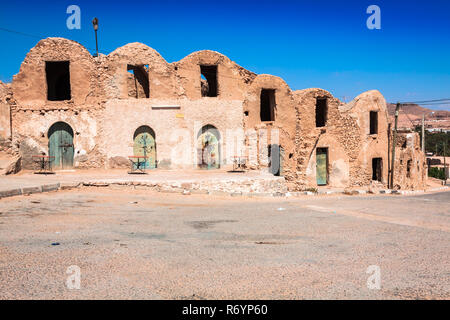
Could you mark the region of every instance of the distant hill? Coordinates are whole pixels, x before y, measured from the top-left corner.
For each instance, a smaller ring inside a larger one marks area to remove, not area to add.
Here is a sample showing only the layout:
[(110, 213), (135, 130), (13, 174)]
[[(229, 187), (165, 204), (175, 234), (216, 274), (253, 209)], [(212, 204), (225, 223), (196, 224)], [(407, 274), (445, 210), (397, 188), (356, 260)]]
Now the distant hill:
[[(423, 113), (425, 116), (425, 124), (427, 129), (437, 128), (449, 130), (450, 128), (450, 111), (444, 110), (434, 110), (427, 108), (421, 106), (416, 104), (409, 104), (407, 105), (402, 105), (400, 109), (399, 115), (398, 126), (401, 128), (414, 128), (414, 126), (422, 124), (421, 123)], [(387, 103), (387, 107), (390, 119), (392, 121), (394, 120), (394, 116), (396, 105), (397, 104)]]

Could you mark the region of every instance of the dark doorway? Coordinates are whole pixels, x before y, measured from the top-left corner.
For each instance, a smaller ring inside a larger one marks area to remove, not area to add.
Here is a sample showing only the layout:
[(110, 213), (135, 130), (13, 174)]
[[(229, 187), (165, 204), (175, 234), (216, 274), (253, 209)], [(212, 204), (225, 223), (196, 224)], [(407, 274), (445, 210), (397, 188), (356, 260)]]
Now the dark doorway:
[(201, 92), (203, 97), (217, 97), (218, 95), (218, 91), (217, 70), (217, 66), (215, 65), (202, 65), (200, 66), (201, 76)]
[(374, 111), (370, 111), (370, 134), (377, 134), (378, 132), (378, 112)]
[(382, 158), (373, 158), (372, 161), (372, 180), (381, 182), (382, 180)]
[(276, 144), (273, 144), (268, 146), (269, 171), (271, 173), (276, 176), (282, 176), (282, 165), (283, 153), (283, 149), (280, 145)]
[(327, 117), (327, 98), (317, 98), (316, 101), (316, 127), (323, 127), (326, 125)]
[(411, 176), (411, 170), (412, 164), (412, 160), (408, 160), (407, 163), (407, 175), (406, 173), (407, 178), (410, 178)]
[(127, 65), (127, 71), (129, 72), (128, 83), (128, 96), (134, 98), (149, 98), (150, 94), (150, 89), (148, 71), (148, 65)]
[(47, 100), (52, 101), (56, 101), (71, 100), (70, 70), (70, 61), (46, 61), (45, 65), (47, 85)]
[(260, 115), (261, 121), (275, 121), (275, 106), (276, 108), (275, 90), (273, 89), (263, 89), (261, 90), (260, 99)]

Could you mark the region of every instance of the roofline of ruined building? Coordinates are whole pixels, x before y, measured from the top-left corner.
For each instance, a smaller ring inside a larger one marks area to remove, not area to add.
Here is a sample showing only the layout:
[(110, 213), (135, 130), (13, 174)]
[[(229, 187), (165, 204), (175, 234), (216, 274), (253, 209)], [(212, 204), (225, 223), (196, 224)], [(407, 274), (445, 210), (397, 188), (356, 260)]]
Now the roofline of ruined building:
[[(126, 47), (131, 47), (135, 45), (143, 46), (152, 50), (158, 55), (169, 65), (178, 65), (189, 59), (198, 55), (206, 52), (216, 54), (223, 57), (233, 64), (239, 69), (243, 69), (255, 78), (253, 80), (260, 76), (269, 76), (278, 78), (282, 80), (287, 86), (291, 91), (292, 95), (306, 93), (319, 90), (324, 92), (324, 96), (325, 95), (337, 100), (341, 104), (348, 104), (356, 101), (360, 97), (370, 92), (374, 91), (378, 92), (381, 96), (383, 96), (379, 90), (374, 89), (363, 92), (355, 97), (350, 101), (348, 103), (344, 103), (330, 92), (324, 89), (320, 88), (307, 88), (294, 90), (288, 85), (284, 79), (278, 76), (270, 74), (258, 74), (243, 67), (232, 60), (227, 56), (217, 51), (208, 49), (201, 50), (195, 51), (187, 55), (181, 59), (177, 61), (169, 62), (155, 49), (142, 42), (131, 42), (116, 48), (107, 55), (100, 53), (98, 57), (93, 56), (86, 47), (82, 44), (74, 40), (69, 39), (62, 37), (47, 37), (47, 38), (39, 40), (37, 44), (32, 48), (28, 51), (27, 55), (31, 50), (39, 45), (43, 42), (50, 40), (57, 40), (68, 41), (73, 43), (79, 46), (84, 50), (95, 60), (99, 59), (102, 56), (108, 57), (114, 55), (119, 50)], [(14, 81), (14, 76), (11, 82), (2, 82), (0, 79), (0, 84), (7, 86), (11, 85), (12, 81)]]

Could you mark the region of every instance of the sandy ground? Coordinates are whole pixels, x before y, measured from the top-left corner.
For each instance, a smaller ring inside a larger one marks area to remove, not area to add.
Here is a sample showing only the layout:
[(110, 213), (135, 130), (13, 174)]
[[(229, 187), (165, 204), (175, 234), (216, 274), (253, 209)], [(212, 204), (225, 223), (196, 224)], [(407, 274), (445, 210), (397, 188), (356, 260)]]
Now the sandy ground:
[[(7, 299), (328, 299), (450, 299), (450, 294), (450, 208), (450, 192), (408, 196), (322, 196), (291, 199), (255, 199), (154, 193), (144, 190), (87, 188), (74, 191), (64, 191), (2, 199), (0, 203), (0, 298)], [(81, 289), (67, 289), (67, 267), (77, 265), (81, 271)], [(366, 269), (373, 264), (380, 267), (381, 289), (368, 289)]]

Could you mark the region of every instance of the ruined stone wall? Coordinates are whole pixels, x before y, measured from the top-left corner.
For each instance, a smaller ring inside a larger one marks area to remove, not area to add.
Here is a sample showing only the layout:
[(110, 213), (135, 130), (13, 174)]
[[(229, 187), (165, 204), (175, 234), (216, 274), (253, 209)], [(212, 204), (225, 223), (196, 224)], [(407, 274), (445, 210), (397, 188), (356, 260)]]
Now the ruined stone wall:
[(426, 188), (427, 174), (427, 168), (425, 155), (420, 148), (420, 137), (418, 133), (414, 132), (398, 132), (397, 137), (395, 154), (394, 175), (394, 189), (403, 189), (422, 190)]
[(176, 76), (174, 68), (155, 50), (141, 43), (131, 43), (117, 49), (104, 58), (99, 71), (101, 75), (101, 81), (105, 94), (106, 99), (129, 99), (129, 73), (127, 70), (127, 65), (144, 66), (148, 66), (148, 73), (150, 92), (150, 98), (161, 99), (180, 98), (182, 93), (180, 84)]
[[(298, 176), (297, 185), (298, 189), (317, 186), (316, 175), (316, 148), (328, 148), (328, 185), (332, 187), (342, 187), (365, 186), (370, 185), (372, 178), (372, 166), (371, 159), (376, 156), (383, 159), (383, 167), (382, 182), (387, 183), (387, 121), (386, 106), (383, 96), (377, 91), (370, 91), (362, 94), (349, 103), (345, 105), (328, 92), (321, 89), (312, 88), (294, 92), (294, 97), (298, 110), (298, 128), (296, 137), (297, 167)], [(327, 118), (326, 125), (322, 127), (316, 127), (316, 98), (327, 98)], [(368, 129), (369, 123), (368, 119), (370, 111), (378, 111), (378, 134), (370, 135)]]
[[(296, 165), (295, 139), (296, 129), (296, 108), (290, 88), (281, 78), (275, 76), (262, 74), (256, 77), (248, 88), (245, 97), (243, 104), (244, 112), (244, 127), (246, 134), (246, 145), (248, 149), (247, 154), (250, 168), (266, 171), (269, 171), (268, 145), (277, 144), (282, 148), (281, 159), (282, 172), (281, 175), (285, 177), (290, 188), (294, 186), (297, 178)], [(261, 121), (261, 89), (267, 89), (274, 90), (275, 99), (274, 112), (274, 121)]]
[[(257, 75), (245, 69), (218, 52), (206, 50), (195, 52), (177, 62), (169, 63), (155, 50), (141, 43), (131, 43), (117, 49), (108, 55), (93, 56), (81, 45), (73, 41), (60, 38), (49, 38), (40, 41), (27, 55), (10, 88), (0, 83), (0, 90), (14, 92), (6, 108), (4, 94), (0, 95), (0, 137), (7, 135), (8, 110), (11, 106), (13, 143), (23, 156), (24, 169), (31, 166), (31, 155), (48, 151), (48, 131), (52, 124), (63, 120), (74, 130), (75, 168), (112, 168), (129, 166), (128, 156), (133, 154), (133, 136), (136, 129), (146, 124), (155, 132), (158, 167), (177, 169), (196, 167), (197, 133), (206, 125), (214, 126), (220, 133), (221, 167), (231, 168), (232, 156), (243, 155), (248, 157), (248, 165), (251, 170), (269, 171), (268, 145), (277, 144), (282, 148), (281, 175), (285, 177), (290, 190), (299, 190), (316, 186), (316, 148), (328, 148), (328, 185), (332, 187), (369, 186), (372, 182), (372, 158), (382, 158), (382, 184), (386, 184), (388, 172), (388, 123), (385, 99), (378, 91), (365, 92), (346, 105), (324, 90), (313, 88), (293, 92), (281, 78), (269, 75)], [(70, 99), (62, 101), (49, 101), (47, 96), (46, 61), (68, 61), (70, 65)], [(272, 121), (261, 121), (261, 92), (264, 88), (274, 91), (274, 117)], [(202, 67), (217, 66), (217, 96), (204, 96), (209, 87), (202, 77)], [(398, 152), (399, 159), (408, 158), (419, 163), (418, 176), (427, 177), (423, 167), (423, 155), (414, 146)], [(316, 127), (315, 118), (316, 98), (327, 98), (327, 120), (325, 127)], [(423, 183), (423, 179), (405, 178), (403, 166), (399, 165), (399, 187), (415, 188)], [(148, 79), (149, 97), (145, 94), (146, 87), (136, 87), (135, 77), (127, 70), (131, 67), (144, 71), (138, 75), (140, 81)], [(369, 115), (372, 110), (378, 114), (378, 129), (375, 135), (370, 133)]]
[[(227, 137), (237, 136), (237, 144), (243, 144), (242, 121), (242, 100), (246, 85), (255, 76), (219, 53), (211, 51), (202, 51), (194, 53), (179, 62), (168, 64), (154, 49), (139, 43), (132, 43), (117, 49), (110, 54), (93, 58), (81, 45), (69, 40), (58, 38), (50, 38), (41, 41), (29, 52), (13, 82), (14, 94), (18, 102), (12, 113), (14, 142), (23, 156), (24, 168), (29, 169), (33, 166), (31, 155), (48, 152), (48, 129), (55, 123), (61, 121), (70, 125), (74, 132), (74, 145), (75, 153), (74, 164), (75, 168), (102, 167), (110, 168), (128, 166), (127, 157), (133, 154), (133, 134), (140, 125), (148, 125), (156, 132), (158, 166), (165, 168), (194, 167), (197, 132), (205, 125), (213, 125), (220, 131), (221, 166), (230, 166), (235, 150), (228, 150)], [(47, 96), (46, 61), (70, 61), (70, 77), (71, 99), (62, 101), (48, 101)], [(219, 97), (201, 97), (199, 64), (218, 65)], [(132, 97), (136, 92), (127, 66), (143, 67), (148, 74), (149, 88), (149, 99), (140, 91), (137, 99)], [(176, 159), (176, 155), (187, 150), (194, 150), (187, 158)], [(179, 143), (181, 139), (187, 142)]]
[[(25, 59), (21, 65), (19, 73), (13, 77), (12, 88), (15, 100), (17, 101), (18, 109), (52, 110), (59, 109), (88, 108), (92, 105), (97, 103), (100, 95), (100, 88), (95, 61), (89, 52), (80, 44), (74, 41), (61, 38), (48, 38), (38, 42), (36, 46), (30, 50)], [(70, 69), (71, 99), (66, 101), (47, 101), (47, 84), (45, 68), (47, 61), (51, 62), (60, 61), (69, 61)]]
[[(103, 158), (99, 153), (96, 140), (97, 134), (97, 123), (101, 118), (101, 108), (100, 97), (102, 93), (97, 70), (98, 64), (87, 50), (77, 42), (61, 38), (49, 38), (40, 41), (27, 55), (21, 66), (19, 73), (13, 77), (12, 89), (16, 105), (12, 108), (13, 142), (22, 156), (22, 168), (29, 169), (34, 167), (31, 156), (43, 152), (48, 153), (48, 131), (51, 125), (59, 121), (63, 121), (70, 125), (74, 132), (74, 166), (79, 168), (88, 167), (97, 167), (103, 162)], [(70, 100), (48, 101), (47, 96), (46, 61), (52, 62), (59, 61), (69, 61), (70, 83)]]
[[(382, 158), (382, 179), (381, 183), (386, 186), (388, 181), (388, 136), (388, 117), (386, 103), (384, 98), (379, 91), (373, 90), (361, 94), (349, 103), (340, 107), (341, 113), (356, 120), (356, 124), (359, 129), (359, 145), (351, 151), (356, 157), (352, 164), (350, 174), (352, 186), (362, 186), (369, 185), (372, 180), (372, 158)], [(378, 116), (377, 134), (370, 134), (370, 111), (377, 112)], [(341, 131), (345, 130), (344, 126)]]
[[(133, 135), (138, 126), (147, 125), (155, 131), (157, 149), (157, 165), (161, 168), (195, 168), (197, 135), (202, 126), (211, 125), (217, 128), (220, 134), (221, 166), (228, 166), (231, 162), (231, 151), (227, 152), (227, 133), (242, 130), (242, 94), (245, 84), (241, 68), (219, 53), (211, 51), (202, 51), (194, 53), (180, 61), (169, 64), (153, 49), (138, 43), (132, 43), (118, 49), (103, 59), (102, 68), (104, 89), (108, 98), (106, 102), (101, 126), (103, 134), (101, 139), (102, 149), (105, 150), (106, 162), (108, 168), (128, 165), (127, 157), (133, 154)], [(134, 82), (130, 80), (130, 74), (127, 70), (127, 65), (148, 66), (148, 72), (150, 92), (149, 98), (130, 99), (135, 92), (133, 88)], [(218, 66), (217, 78), (219, 85), (219, 95), (215, 97), (201, 97), (201, 87), (200, 64)]]
[(43, 153), (48, 154), (48, 133), (51, 126), (55, 123), (61, 121), (65, 122), (72, 127), (74, 134), (74, 166), (78, 168), (94, 168), (101, 167), (104, 161), (98, 141), (99, 132), (99, 120), (101, 117), (102, 111), (98, 109), (89, 109), (81, 110), (68, 109), (64, 110), (48, 110), (44, 111), (34, 110), (15, 110), (13, 113), (13, 123), (20, 124), (14, 127), (13, 135), (13, 139), (22, 156), (22, 166), (25, 170), (34, 168), (31, 156)]
[(232, 61), (227, 57), (217, 52), (208, 50), (203, 50), (191, 54), (179, 61), (171, 64), (176, 72), (182, 95), (189, 99), (198, 99), (202, 98), (201, 93), (201, 78), (200, 65), (217, 65), (218, 99), (229, 100), (243, 100), (245, 94), (248, 86), (257, 75), (241, 67)]

